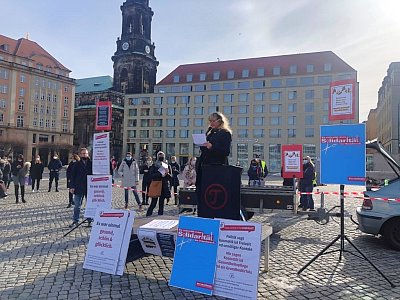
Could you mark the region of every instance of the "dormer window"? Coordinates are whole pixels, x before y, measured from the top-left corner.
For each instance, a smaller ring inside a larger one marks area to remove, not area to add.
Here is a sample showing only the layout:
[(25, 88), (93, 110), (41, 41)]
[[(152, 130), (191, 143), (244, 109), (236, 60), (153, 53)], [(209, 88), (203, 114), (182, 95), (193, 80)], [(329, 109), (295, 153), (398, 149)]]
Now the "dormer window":
[(308, 64), (307, 67), (307, 73), (311, 73), (314, 72), (314, 65), (310, 64)]
[(289, 72), (289, 74), (296, 74), (297, 72), (297, 65), (290, 65)]
[(324, 66), (324, 71), (327, 72), (331, 72), (332, 70), (332, 65), (329, 63), (325, 63)]
[(280, 67), (278, 66), (274, 66), (272, 71), (273, 75), (277, 76), (280, 75)]
[(227, 73), (227, 79), (233, 79), (235, 74), (234, 70), (229, 70)]
[(173, 82), (175, 83), (179, 83), (180, 78), (179, 75), (174, 75), (173, 78)]
[(8, 52), (9, 50), (9, 45), (7, 44), (2, 44), (0, 47), (1, 49)]
[(193, 78), (193, 74), (187, 74), (186, 77), (186, 81), (188, 82), (192, 82)]
[(206, 79), (206, 73), (205, 72), (201, 72), (200, 75), (200, 81), (205, 81)]

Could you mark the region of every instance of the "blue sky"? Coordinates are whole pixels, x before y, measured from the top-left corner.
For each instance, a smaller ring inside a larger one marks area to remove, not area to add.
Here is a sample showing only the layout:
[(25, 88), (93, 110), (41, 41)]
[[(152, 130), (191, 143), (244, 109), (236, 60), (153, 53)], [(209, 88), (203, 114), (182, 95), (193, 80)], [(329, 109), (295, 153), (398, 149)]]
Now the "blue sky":
[[(158, 82), (180, 64), (287, 54), (332, 50), (357, 71), (360, 85), (360, 121), (366, 120), (369, 110), (376, 107), (378, 90), (385, 75), (390, 62), (400, 61), (400, 1), (395, 0), (184, 0), (150, 0), (150, 5), (154, 13), (152, 27), (152, 39), (156, 46), (156, 56), (160, 63), (157, 76)], [(80, 78), (113, 74), (111, 57), (116, 49), (116, 39), (121, 33), (121, 14), (120, 7), (124, 0), (12, 0), (1, 3), (0, 34), (16, 39), (23, 37), (29, 32), (29, 39), (38, 43), (68, 68), (72, 70), (71, 77)]]

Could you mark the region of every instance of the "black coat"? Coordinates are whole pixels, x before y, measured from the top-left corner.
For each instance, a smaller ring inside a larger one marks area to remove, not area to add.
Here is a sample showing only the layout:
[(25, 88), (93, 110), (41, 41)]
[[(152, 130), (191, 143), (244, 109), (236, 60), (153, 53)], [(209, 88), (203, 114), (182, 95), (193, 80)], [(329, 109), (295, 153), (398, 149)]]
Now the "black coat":
[(176, 187), (179, 186), (179, 181), (178, 174), (180, 174), (180, 166), (176, 161), (175, 163), (171, 163), (170, 166), (172, 170), (172, 176), (171, 185)]
[(204, 146), (201, 146), (200, 164), (219, 164), (228, 165), (228, 157), (230, 153), (232, 138), (231, 133), (225, 130), (221, 129), (212, 129), (207, 136), (206, 140), (212, 144), (211, 150)]
[(170, 175), (172, 172), (169, 165), (170, 172), (171, 173), (162, 178), (162, 174), (158, 171), (158, 166), (157, 168), (154, 164), (150, 167), (149, 171), (151, 178), (151, 180), (155, 180), (157, 181), (161, 180), (162, 182), (162, 184), (161, 197), (168, 198), (172, 197), (171, 196), (171, 190), (170, 185), (171, 175)]
[(42, 179), (42, 175), (44, 171), (44, 166), (42, 162), (38, 163), (32, 162), (30, 170), (30, 175), (32, 179)]
[(142, 184), (147, 185), (149, 185), (151, 181), (151, 174), (149, 172), (151, 165), (150, 168), (147, 164), (143, 164), (140, 168), (139, 173), (142, 174), (143, 174)]
[(300, 179), (300, 191), (303, 191), (304, 188), (307, 187), (313, 186), (313, 182), (315, 171), (315, 170), (314, 166), (310, 163), (309, 162), (303, 165), (303, 178)]
[(72, 170), (76, 161), (71, 161), (68, 166), (66, 171), (67, 183), (67, 188), (70, 188), (70, 183), (72, 175)]
[(85, 165), (82, 160), (81, 158), (81, 160), (74, 163), (74, 167), (72, 169), (71, 175), (71, 179), (69, 185), (69, 187), (74, 189), (74, 194), (82, 195), (86, 195), (87, 193), (87, 175), (92, 175), (92, 162), (89, 158), (86, 163)]
[(48, 165), (48, 168), (50, 172), (54, 172), (58, 173), (62, 168), (62, 164), (60, 160), (58, 159), (51, 159)]

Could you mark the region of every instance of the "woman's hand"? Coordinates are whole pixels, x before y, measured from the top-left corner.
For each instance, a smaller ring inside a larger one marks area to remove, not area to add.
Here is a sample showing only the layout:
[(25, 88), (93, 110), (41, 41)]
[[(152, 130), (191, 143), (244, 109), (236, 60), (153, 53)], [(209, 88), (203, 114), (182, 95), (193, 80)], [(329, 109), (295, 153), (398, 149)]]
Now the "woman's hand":
[(207, 141), (207, 142), (201, 145), (207, 148), (207, 149), (211, 149), (212, 148), (212, 144), (211, 143)]

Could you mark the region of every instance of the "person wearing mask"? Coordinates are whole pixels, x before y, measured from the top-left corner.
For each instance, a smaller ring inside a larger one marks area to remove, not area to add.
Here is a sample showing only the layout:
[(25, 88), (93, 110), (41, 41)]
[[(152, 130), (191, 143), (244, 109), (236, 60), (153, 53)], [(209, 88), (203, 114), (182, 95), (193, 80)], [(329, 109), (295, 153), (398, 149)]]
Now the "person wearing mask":
[(248, 172), (249, 179), (248, 183), (249, 187), (251, 185), (256, 186), (256, 185), (260, 186), (261, 184), (261, 174), (262, 172), (261, 167), (259, 164), (258, 160), (257, 160), (253, 158), (251, 161), (249, 168), (247, 174)]
[(146, 163), (141, 166), (140, 169), (140, 174), (143, 174), (142, 183), (142, 204), (144, 205), (148, 205), (148, 191), (151, 181), (151, 177), (149, 171), (153, 163), (151, 156), (148, 156), (146, 160)]
[(42, 180), (42, 175), (44, 170), (44, 166), (43, 163), (42, 163), (39, 155), (36, 155), (34, 160), (32, 162), (30, 170), (30, 174), (32, 181), (32, 192), (35, 192), (35, 182), (36, 184), (36, 192), (38, 192), (39, 191), (40, 183), (41, 178)]
[(303, 211), (310, 210), (314, 210), (314, 202), (311, 194), (303, 194), (304, 193), (311, 193), (313, 190), (313, 182), (315, 171), (315, 166), (310, 157), (306, 156), (303, 160), (303, 178), (300, 179), (299, 184), (299, 189), (301, 193), (302, 193), (300, 197), (300, 203), (299, 208), (302, 208)]
[(199, 199), (200, 195), (202, 173), (201, 173), (203, 165), (212, 164), (228, 165), (228, 157), (230, 153), (231, 144), (232, 140), (232, 131), (229, 125), (229, 121), (222, 113), (218, 112), (213, 112), (208, 118), (210, 125), (206, 133), (206, 143), (200, 146), (201, 154), (197, 161), (196, 174), (196, 190)]
[[(74, 195), (73, 202), (74, 202), (73, 223), (69, 226), (70, 228), (75, 226), (78, 224), (80, 216), (80, 211), (83, 198), (87, 196), (87, 175), (92, 175), (92, 162), (89, 157), (89, 151), (85, 148), (81, 148), (79, 154), (80, 160), (75, 162), (71, 172), (71, 177), (69, 185), (70, 192)], [(91, 221), (89, 219), (89, 226)]]
[(60, 160), (58, 158), (57, 154), (54, 154), (48, 165), (48, 168), (50, 172), (49, 176), (49, 185), (48, 192), (50, 192), (52, 187), (53, 180), (55, 180), (56, 193), (57, 192), (59, 192), (58, 187), (59, 177), (59, 173), (62, 168), (62, 164)]
[(135, 159), (133, 159), (131, 152), (127, 152), (125, 158), (122, 162), (118, 170), (119, 175), (122, 176), (122, 185), (125, 189), (125, 209), (129, 208), (128, 207), (129, 193), (129, 189), (132, 189), (133, 194), (138, 205), (140, 211), (142, 208), (142, 204), (139, 198), (137, 191), (137, 187), (139, 184), (139, 169)]
[[(180, 166), (177, 162), (176, 160), (176, 156), (172, 156), (170, 165), (172, 172), (171, 186), (173, 189), (173, 193), (175, 205), (177, 204), (177, 195), (179, 183), (179, 179), (178, 176), (180, 173)], [(167, 199), (167, 205), (169, 201)]]
[(30, 167), (30, 162), (25, 162), (24, 160), (24, 156), (21, 154), (19, 154), (16, 160), (12, 163), (11, 168), (11, 172), (13, 176), (13, 181), (15, 189), (15, 193), (16, 203), (19, 203), (19, 188), (21, 191), (21, 199), (23, 203), (26, 203), (25, 196), (24, 198), (25, 192), (25, 178), (28, 174)]
[(157, 159), (150, 168), (149, 172), (151, 177), (151, 180), (162, 181), (161, 195), (157, 198), (152, 198), (150, 205), (147, 211), (146, 216), (151, 216), (156, 205), (158, 201), (159, 203), (158, 215), (163, 215), (164, 209), (164, 203), (165, 199), (171, 198), (170, 183), (172, 171), (169, 165), (165, 164), (165, 156), (164, 152), (160, 151), (157, 154)]
[(80, 160), (80, 159), (79, 155), (75, 154), (72, 157), (72, 159), (69, 164), (67, 168), (66, 174), (67, 180), (67, 187), (69, 191), (69, 201), (67, 207), (68, 208), (69, 208), (73, 205), (74, 205), (73, 197), (74, 197), (73, 193), (71, 193), (70, 189), (70, 185), (72, 174), (72, 170), (76, 162)]

